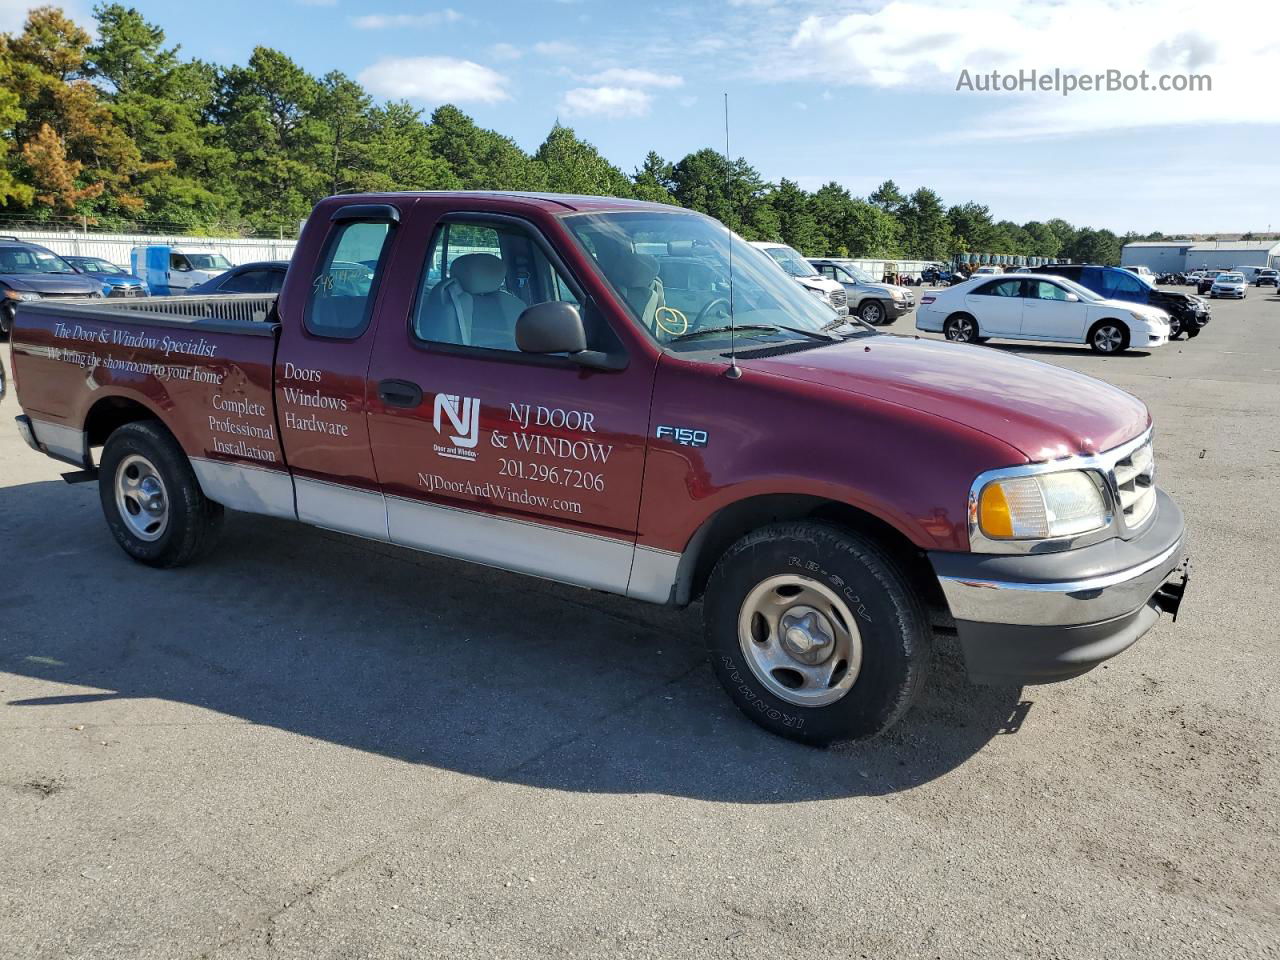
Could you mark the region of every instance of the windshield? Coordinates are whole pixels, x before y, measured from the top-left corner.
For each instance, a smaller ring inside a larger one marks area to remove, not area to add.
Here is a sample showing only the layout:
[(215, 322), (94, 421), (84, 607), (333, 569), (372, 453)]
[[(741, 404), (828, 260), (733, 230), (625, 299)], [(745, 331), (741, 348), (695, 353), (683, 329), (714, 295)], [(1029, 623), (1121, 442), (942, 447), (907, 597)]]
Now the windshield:
[(12, 247), (0, 249), (0, 274), (68, 274), (75, 273), (74, 269), (64, 260), (51, 252), (35, 248)]
[(764, 248), (765, 253), (781, 266), (790, 276), (805, 278), (818, 276), (816, 269), (800, 253), (789, 247), (771, 247)]
[(98, 258), (81, 257), (71, 259), (72, 263), (83, 271), (110, 274), (126, 274), (124, 270), (114, 264)]
[(223, 255), (211, 253), (184, 253), (193, 269), (205, 271), (230, 269), (232, 265)]
[(1244, 279), (1242, 274), (1222, 274), (1217, 277), (1217, 280), (1223, 282), (1243, 282)]
[[(836, 312), (778, 271), (764, 254), (711, 218), (691, 213), (645, 211), (566, 215), (563, 222), (595, 263), (644, 330), (661, 343), (688, 350), (719, 346), (732, 322), (739, 339), (804, 339), (840, 323)], [(730, 283), (730, 248), (732, 252), (732, 287)]]

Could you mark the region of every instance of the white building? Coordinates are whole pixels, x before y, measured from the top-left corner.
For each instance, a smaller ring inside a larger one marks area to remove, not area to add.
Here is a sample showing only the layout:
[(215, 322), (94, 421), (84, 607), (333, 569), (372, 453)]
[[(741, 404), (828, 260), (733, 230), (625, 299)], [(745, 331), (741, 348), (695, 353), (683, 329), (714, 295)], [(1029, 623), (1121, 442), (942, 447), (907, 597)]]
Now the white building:
[(1145, 266), (1156, 274), (1208, 269), (1227, 269), (1239, 267), (1280, 267), (1280, 240), (1193, 241), (1189, 240), (1167, 240), (1129, 243), (1123, 248), (1121, 258), (1122, 266)]

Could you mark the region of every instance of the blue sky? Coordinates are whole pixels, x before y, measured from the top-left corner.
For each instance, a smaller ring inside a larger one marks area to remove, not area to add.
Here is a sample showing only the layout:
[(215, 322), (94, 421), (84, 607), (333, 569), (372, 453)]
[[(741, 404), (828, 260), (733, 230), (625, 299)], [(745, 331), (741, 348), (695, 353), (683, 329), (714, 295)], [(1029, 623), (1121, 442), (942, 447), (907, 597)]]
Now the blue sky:
[[(1067, 0), (1011, 4), (1004, 0), (699, 0), (647, 3), (606, 0), (488, 0), (484, 3), (393, 0), (228, 0), (199, 7), (133, 0), (188, 56), (242, 63), (256, 44), (277, 46), (317, 75), (339, 67), (382, 97), (404, 97), (427, 109), (448, 100), (532, 150), (558, 116), (629, 172), (651, 147), (670, 159), (705, 145), (723, 146), (722, 94), (730, 96), (732, 152), (747, 157), (769, 180), (787, 176), (811, 189), (833, 178), (863, 196), (888, 177), (907, 190), (923, 185), (937, 189), (948, 203), (973, 200), (990, 205), (994, 216), (1021, 221), (1061, 216), (1077, 224), (1123, 229), (1214, 232), (1280, 229), (1280, 98), (1277, 94), (1280, 30), (1270, 0), (1239, 0), (1221, 17), (1190, 0)], [(1034, 68), (1042, 72), (1196, 73), (1211, 76), (1212, 92), (988, 93), (955, 90), (960, 75)], [(0, 0), (0, 29), (13, 29), (26, 4)], [(67, 9), (82, 15), (91, 0), (75, 0)]]

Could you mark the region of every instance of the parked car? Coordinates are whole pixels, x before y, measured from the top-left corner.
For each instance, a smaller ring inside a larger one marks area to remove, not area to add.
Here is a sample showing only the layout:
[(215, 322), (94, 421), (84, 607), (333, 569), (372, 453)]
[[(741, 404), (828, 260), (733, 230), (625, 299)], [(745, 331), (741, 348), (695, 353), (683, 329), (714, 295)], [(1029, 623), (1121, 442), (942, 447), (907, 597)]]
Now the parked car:
[(135, 246), (131, 252), (131, 268), (134, 274), (143, 278), (154, 295), (180, 294), (219, 275), (233, 266), (226, 257), (214, 251), (185, 247), (177, 247), (166, 244)]
[[(1142, 401), (1102, 381), (999, 351), (879, 333), (855, 320), (843, 323), (760, 252), (706, 216), (663, 205), (596, 197), (431, 193), (332, 197), (318, 204), (303, 232), (280, 297), (186, 297), (173, 305), (183, 316), (146, 311), (144, 302), (101, 300), (99, 307), (24, 302), (14, 332), (19, 429), (30, 446), (77, 466), (73, 480), (96, 478), (108, 529), (127, 555), (154, 568), (188, 564), (214, 546), (224, 507), (273, 516), (652, 602), (682, 607), (701, 596), (708, 658), (728, 694), (748, 717), (775, 733), (817, 745), (869, 736), (889, 728), (909, 708), (930, 666), (934, 622), (955, 630), (971, 676), (985, 683), (1039, 683), (1075, 677), (1129, 647), (1165, 612), (1177, 613), (1186, 581), (1183, 514), (1155, 484), (1151, 416)], [(684, 279), (685, 306), (673, 308), (664, 297), (663, 262), (697, 263), (709, 273)], [(373, 262), (374, 282), (359, 296), (330, 283), (334, 263)], [(90, 379), (81, 365), (86, 348), (103, 360)], [(163, 589), (162, 578), (146, 577), (136, 591)], [(494, 601), (513, 618), (519, 605)]]
[(1169, 340), (1169, 316), (1161, 309), (1115, 300), (1106, 300), (1086, 288), (1059, 276), (1020, 274), (999, 278), (977, 277), (964, 284), (923, 296), (916, 318), (917, 330), (945, 334), (948, 340), (979, 344), (993, 338), (1087, 344), (1096, 352), (1106, 354), (1122, 353), (1132, 347), (1144, 349), (1162, 346)]
[(931, 284), (945, 285), (949, 283), (951, 278), (951, 271), (942, 266), (929, 266), (922, 273), (922, 278), (923, 282)]
[(1276, 287), (1280, 287), (1280, 273), (1275, 269), (1268, 268), (1259, 271), (1254, 282), (1257, 287), (1267, 286)]
[(1005, 272), (1002, 267), (994, 265), (984, 265), (978, 267), (972, 272), (971, 276), (1001, 275)]
[(1243, 274), (1246, 284), (1255, 282), (1259, 274), (1268, 268), (1256, 265), (1245, 265), (1232, 268), (1230, 272)]
[[(226, 294), (235, 293), (274, 294), (279, 293), (286, 275), (288, 260), (251, 262), (234, 267), (186, 291), (194, 295)], [(366, 273), (368, 268), (362, 268)]]
[(752, 246), (763, 251), (785, 272), (810, 293), (816, 296), (840, 315), (847, 316), (849, 312), (846, 293), (841, 284), (823, 276), (797, 251), (787, 245), (769, 242), (753, 242)]
[(1225, 271), (1219, 270), (1208, 270), (1202, 272), (1197, 283), (1197, 292), (1202, 295), (1209, 293), (1212, 286), (1217, 277)]
[(1211, 318), (1209, 305), (1198, 296), (1151, 287), (1125, 270), (1116, 267), (1082, 264), (1056, 264), (1033, 268), (1032, 272), (1064, 277), (1106, 299), (1119, 300), (1158, 308), (1169, 316), (1171, 325), (1170, 338), (1175, 339), (1184, 334), (1189, 338), (1196, 337)]
[(1149, 268), (1144, 265), (1133, 265), (1129, 266), (1122, 266), (1121, 268), (1134, 274), (1151, 286), (1155, 286), (1157, 281), (1156, 277)]
[(15, 236), (0, 237), (0, 339), (9, 338), (18, 304), (54, 298), (103, 298), (102, 284), (91, 277), (79, 273), (71, 264), (45, 247), (19, 240)]
[(79, 272), (100, 281), (103, 285), (103, 294), (108, 297), (134, 297), (149, 296), (149, 291), (144, 281), (120, 267), (102, 258), (85, 256), (67, 256), (63, 258)]
[(822, 258), (808, 261), (822, 276), (835, 281), (841, 285), (845, 293), (849, 312), (872, 326), (890, 323), (915, 308), (915, 294), (905, 287), (892, 284), (876, 282), (864, 271), (855, 264), (838, 259)]
[(1247, 294), (1247, 285), (1243, 274), (1236, 272), (1222, 272), (1214, 279), (1209, 291), (1210, 299), (1223, 298), (1231, 298), (1244, 299)]

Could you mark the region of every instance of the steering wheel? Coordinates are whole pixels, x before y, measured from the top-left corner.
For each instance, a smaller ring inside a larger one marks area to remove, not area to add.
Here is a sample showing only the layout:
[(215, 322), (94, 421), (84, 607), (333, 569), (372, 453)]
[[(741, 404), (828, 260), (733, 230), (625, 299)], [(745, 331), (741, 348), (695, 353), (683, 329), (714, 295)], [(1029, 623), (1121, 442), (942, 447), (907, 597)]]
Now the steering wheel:
[(661, 306), (656, 309), (654, 316), (654, 322), (659, 331), (672, 336), (681, 336), (689, 330), (690, 324), (686, 315), (677, 309), (667, 306)]
[(730, 303), (725, 297), (716, 297), (705, 304), (699, 311), (696, 316), (692, 325), (696, 329), (700, 328), (715, 307), (722, 305), (727, 314), (730, 308)]

